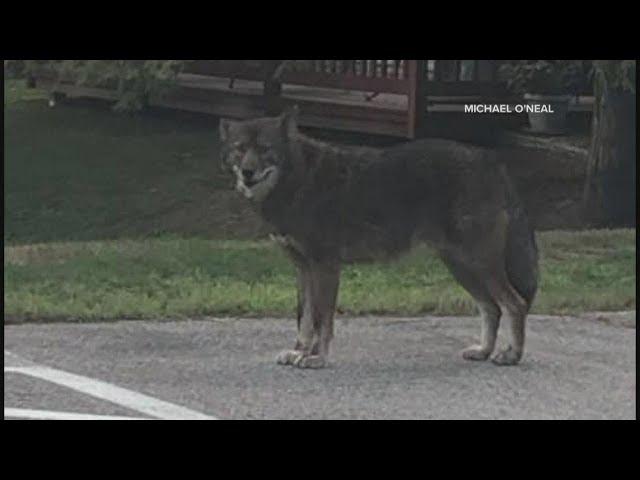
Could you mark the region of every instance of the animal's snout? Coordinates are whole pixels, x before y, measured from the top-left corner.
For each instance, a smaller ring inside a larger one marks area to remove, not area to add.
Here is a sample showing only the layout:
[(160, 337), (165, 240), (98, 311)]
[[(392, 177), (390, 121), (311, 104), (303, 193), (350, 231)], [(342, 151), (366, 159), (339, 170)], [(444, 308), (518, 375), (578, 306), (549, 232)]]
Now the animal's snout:
[(256, 170), (248, 169), (242, 169), (241, 171), (243, 178), (247, 180), (251, 180), (253, 178), (255, 171)]

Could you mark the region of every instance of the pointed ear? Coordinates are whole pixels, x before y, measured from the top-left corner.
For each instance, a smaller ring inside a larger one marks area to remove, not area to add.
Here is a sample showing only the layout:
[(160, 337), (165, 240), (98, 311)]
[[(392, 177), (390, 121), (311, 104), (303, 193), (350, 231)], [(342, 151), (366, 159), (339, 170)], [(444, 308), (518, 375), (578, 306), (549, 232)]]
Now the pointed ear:
[(230, 120), (224, 119), (220, 119), (219, 124), (219, 132), (220, 138), (222, 141), (226, 141), (228, 139), (229, 135), (229, 129), (234, 122)]
[(286, 134), (287, 138), (292, 138), (297, 134), (298, 130), (298, 122), (299, 108), (296, 104), (286, 110), (280, 117), (280, 124)]

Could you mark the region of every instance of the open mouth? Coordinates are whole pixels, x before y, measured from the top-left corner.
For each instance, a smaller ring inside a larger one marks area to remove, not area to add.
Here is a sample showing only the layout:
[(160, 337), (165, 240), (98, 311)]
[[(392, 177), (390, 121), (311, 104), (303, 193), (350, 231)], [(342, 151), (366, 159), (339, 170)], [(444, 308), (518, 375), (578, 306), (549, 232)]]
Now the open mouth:
[(278, 171), (276, 166), (271, 166), (262, 171), (259, 175), (254, 175), (248, 179), (244, 176), (242, 171), (238, 166), (234, 166), (233, 169), (236, 174), (236, 182), (235, 189), (243, 194), (247, 198), (260, 201), (269, 192), (275, 183), (275, 182), (271, 177), (273, 176), (276, 180)]
[(259, 177), (255, 177), (249, 180), (245, 179), (246, 180), (243, 180), (244, 185), (250, 188), (264, 181), (275, 171), (275, 167), (269, 167), (262, 172)]

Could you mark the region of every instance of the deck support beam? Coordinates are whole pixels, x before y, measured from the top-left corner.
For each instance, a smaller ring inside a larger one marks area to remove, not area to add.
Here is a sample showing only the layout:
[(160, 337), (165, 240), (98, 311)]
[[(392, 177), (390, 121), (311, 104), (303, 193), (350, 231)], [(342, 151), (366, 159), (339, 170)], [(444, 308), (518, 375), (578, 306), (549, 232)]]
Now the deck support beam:
[(281, 92), (282, 94), (282, 83), (273, 77), (282, 60), (268, 60), (264, 62), (264, 72), (263, 91), (265, 102), (265, 113), (269, 116), (276, 116), (280, 114), (282, 109)]
[(408, 133), (408, 137), (412, 139), (424, 136), (425, 130), (427, 108), (427, 91), (426, 60), (407, 60), (407, 79), (409, 84), (408, 97), (408, 116), (407, 121)]

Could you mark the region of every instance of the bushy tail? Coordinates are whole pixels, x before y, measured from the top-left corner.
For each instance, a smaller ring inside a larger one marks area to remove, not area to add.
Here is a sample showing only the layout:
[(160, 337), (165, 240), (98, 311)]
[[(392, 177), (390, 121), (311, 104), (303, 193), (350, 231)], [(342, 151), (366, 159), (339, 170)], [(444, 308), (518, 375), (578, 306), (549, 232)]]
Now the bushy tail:
[(507, 232), (506, 257), (506, 269), (509, 280), (513, 286), (525, 300), (530, 309), (537, 291), (538, 281), (538, 251), (535, 239), (535, 235), (523, 206), (510, 180), (504, 172), (508, 187), (508, 211), (510, 220)]

